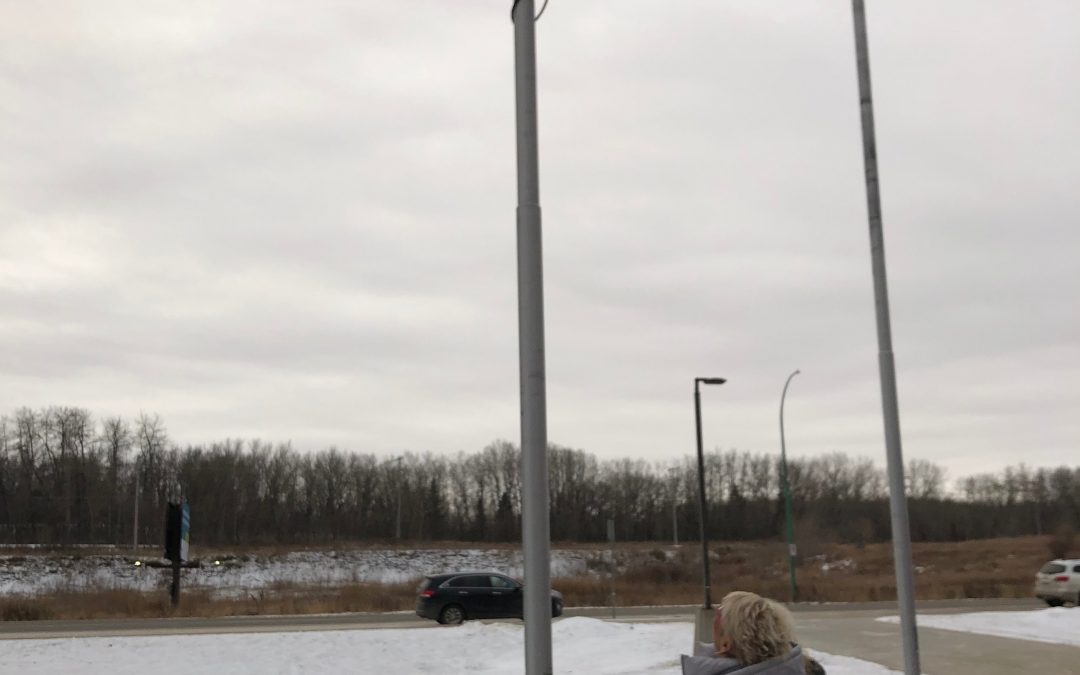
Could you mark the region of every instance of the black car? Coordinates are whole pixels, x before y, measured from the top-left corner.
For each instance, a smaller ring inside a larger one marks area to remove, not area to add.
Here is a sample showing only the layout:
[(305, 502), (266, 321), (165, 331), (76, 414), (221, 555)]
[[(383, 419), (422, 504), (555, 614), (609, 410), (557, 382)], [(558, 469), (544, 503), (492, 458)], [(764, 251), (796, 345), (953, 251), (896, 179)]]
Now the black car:
[[(421, 617), (435, 620), (443, 624), (459, 624), (466, 620), (488, 618), (523, 618), (523, 585), (517, 581), (501, 574), (482, 572), (467, 572), (434, 575), (425, 577), (417, 588), (416, 614)], [(553, 618), (563, 614), (563, 595), (554, 589), (551, 593), (551, 607)]]

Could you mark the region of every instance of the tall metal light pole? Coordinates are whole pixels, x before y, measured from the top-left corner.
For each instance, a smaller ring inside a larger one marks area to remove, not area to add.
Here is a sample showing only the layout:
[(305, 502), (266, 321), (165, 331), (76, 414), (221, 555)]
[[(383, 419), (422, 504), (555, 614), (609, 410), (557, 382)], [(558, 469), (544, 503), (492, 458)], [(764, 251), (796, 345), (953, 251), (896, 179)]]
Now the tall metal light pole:
[(542, 240), (538, 169), (538, 148), (534, 0), (515, 0), (510, 11), (514, 26), (516, 111), (517, 177), (517, 247), (522, 473), (522, 520), (525, 587), (524, 593), (525, 661), (527, 675), (550, 675), (553, 671), (551, 626), (550, 571), (550, 534), (548, 489), (543, 293)]
[(707, 529), (707, 512), (704, 473), (705, 473), (703, 447), (700, 396), (699, 384), (722, 385), (727, 381), (723, 378), (694, 378), (694, 394), (696, 429), (698, 469), (699, 515), (700, 536), (702, 545), (703, 564), (704, 598), (703, 608), (707, 610), (712, 608), (711, 597), (711, 583), (709, 565)]
[(400, 541), (401, 537), (402, 498), (402, 476), (401, 478), (403, 457), (397, 457), (393, 462), (397, 463), (396, 481), (397, 493), (395, 528), (395, 539)]
[(906, 675), (917, 675), (921, 673), (915, 611), (909, 522), (904, 480), (897, 394), (888, 297), (874, 123), (864, 0), (853, 0), (853, 10), (866, 188), (879, 350), (879, 365), (890, 494), (891, 523), (905, 670)]
[(133, 514), (134, 518), (133, 527), (133, 550), (137, 551), (138, 547), (139, 513), (140, 487), (139, 462), (136, 458), (135, 467), (135, 482), (134, 497)]
[(677, 467), (672, 467), (668, 470), (671, 477), (671, 490), (672, 512), (673, 536), (673, 547), (679, 547), (678, 532), (677, 505), (678, 484)]
[(797, 551), (794, 536), (794, 529), (791, 492), (789, 483), (784, 426), (784, 404), (789, 384), (794, 376), (801, 373), (798, 369), (789, 375), (785, 383), (781, 398), (779, 415), (780, 421), (781, 453), (781, 486), (784, 500), (786, 537), (788, 548), (788, 553), (791, 603), (797, 602), (796, 559)]

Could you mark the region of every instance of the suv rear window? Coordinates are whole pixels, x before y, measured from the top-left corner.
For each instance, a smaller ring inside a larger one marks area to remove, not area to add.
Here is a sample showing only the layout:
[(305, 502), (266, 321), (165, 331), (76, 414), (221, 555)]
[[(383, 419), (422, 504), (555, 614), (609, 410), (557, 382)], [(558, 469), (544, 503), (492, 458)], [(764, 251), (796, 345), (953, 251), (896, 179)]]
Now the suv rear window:
[(1056, 563), (1047, 563), (1040, 571), (1040, 573), (1045, 574), (1058, 574), (1066, 571), (1066, 566), (1062, 564)]

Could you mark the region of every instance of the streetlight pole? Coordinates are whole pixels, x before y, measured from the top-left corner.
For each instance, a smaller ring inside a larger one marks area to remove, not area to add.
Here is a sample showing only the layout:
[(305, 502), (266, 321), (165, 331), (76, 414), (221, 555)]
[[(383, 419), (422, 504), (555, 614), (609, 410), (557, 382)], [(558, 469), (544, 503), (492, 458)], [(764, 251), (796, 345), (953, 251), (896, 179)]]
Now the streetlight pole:
[(139, 515), (141, 496), (141, 478), (140, 467), (144, 464), (142, 455), (136, 455), (134, 463), (135, 484), (134, 489), (133, 520), (133, 550), (137, 552), (139, 541)]
[(139, 512), (140, 490), (139, 461), (136, 458), (135, 467), (135, 481), (134, 500), (133, 513), (134, 517), (133, 528), (133, 550), (137, 551), (138, 545)]
[(796, 559), (797, 551), (794, 536), (794, 528), (792, 508), (792, 500), (789, 481), (784, 426), (784, 404), (788, 387), (793, 377), (801, 373), (797, 369), (788, 376), (785, 383), (781, 398), (779, 415), (780, 423), (781, 451), (781, 485), (784, 501), (786, 536), (788, 547), (788, 553), (791, 603), (797, 602), (798, 595), (796, 577)]
[(866, 189), (871, 247), (879, 353), (879, 365), (890, 494), (890, 506), (894, 559), (906, 675), (917, 675), (921, 673), (913, 589), (914, 585), (907, 501), (905, 490), (896, 382), (886, 275), (879, 181), (864, 0), (852, 0), (854, 24)]
[(673, 467), (668, 470), (671, 477), (671, 491), (672, 513), (673, 535), (673, 547), (679, 547), (678, 532), (677, 505), (678, 485), (677, 467)]
[(523, 605), (525, 628), (525, 670), (527, 675), (551, 675), (553, 671), (550, 592), (550, 515), (548, 487), (546, 404), (546, 376), (544, 334), (542, 242), (541, 213), (539, 196), (537, 86), (534, 0), (515, 0), (510, 11), (514, 27), (517, 172), (517, 241), (519, 366), (521, 413), (522, 532), (525, 582)]
[(699, 514), (700, 537), (702, 545), (704, 592), (704, 610), (712, 609), (707, 532), (707, 512), (704, 473), (705, 474), (702, 431), (700, 396), (699, 384), (722, 385), (727, 381), (722, 378), (694, 378), (694, 394), (696, 429), (698, 470)]
[(392, 461), (397, 463), (396, 481), (397, 493), (396, 515), (395, 524), (395, 539), (400, 541), (401, 537), (402, 494), (401, 468), (404, 457), (399, 457)]

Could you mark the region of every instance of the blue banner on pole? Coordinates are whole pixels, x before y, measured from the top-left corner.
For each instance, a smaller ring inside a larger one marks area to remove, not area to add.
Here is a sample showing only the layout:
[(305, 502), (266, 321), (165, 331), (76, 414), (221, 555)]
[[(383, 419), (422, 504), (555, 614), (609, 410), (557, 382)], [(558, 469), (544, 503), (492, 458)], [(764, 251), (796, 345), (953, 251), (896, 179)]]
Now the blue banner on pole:
[(182, 504), (180, 539), (180, 560), (185, 563), (188, 559), (189, 547), (190, 511), (189, 503), (185, 500)]

